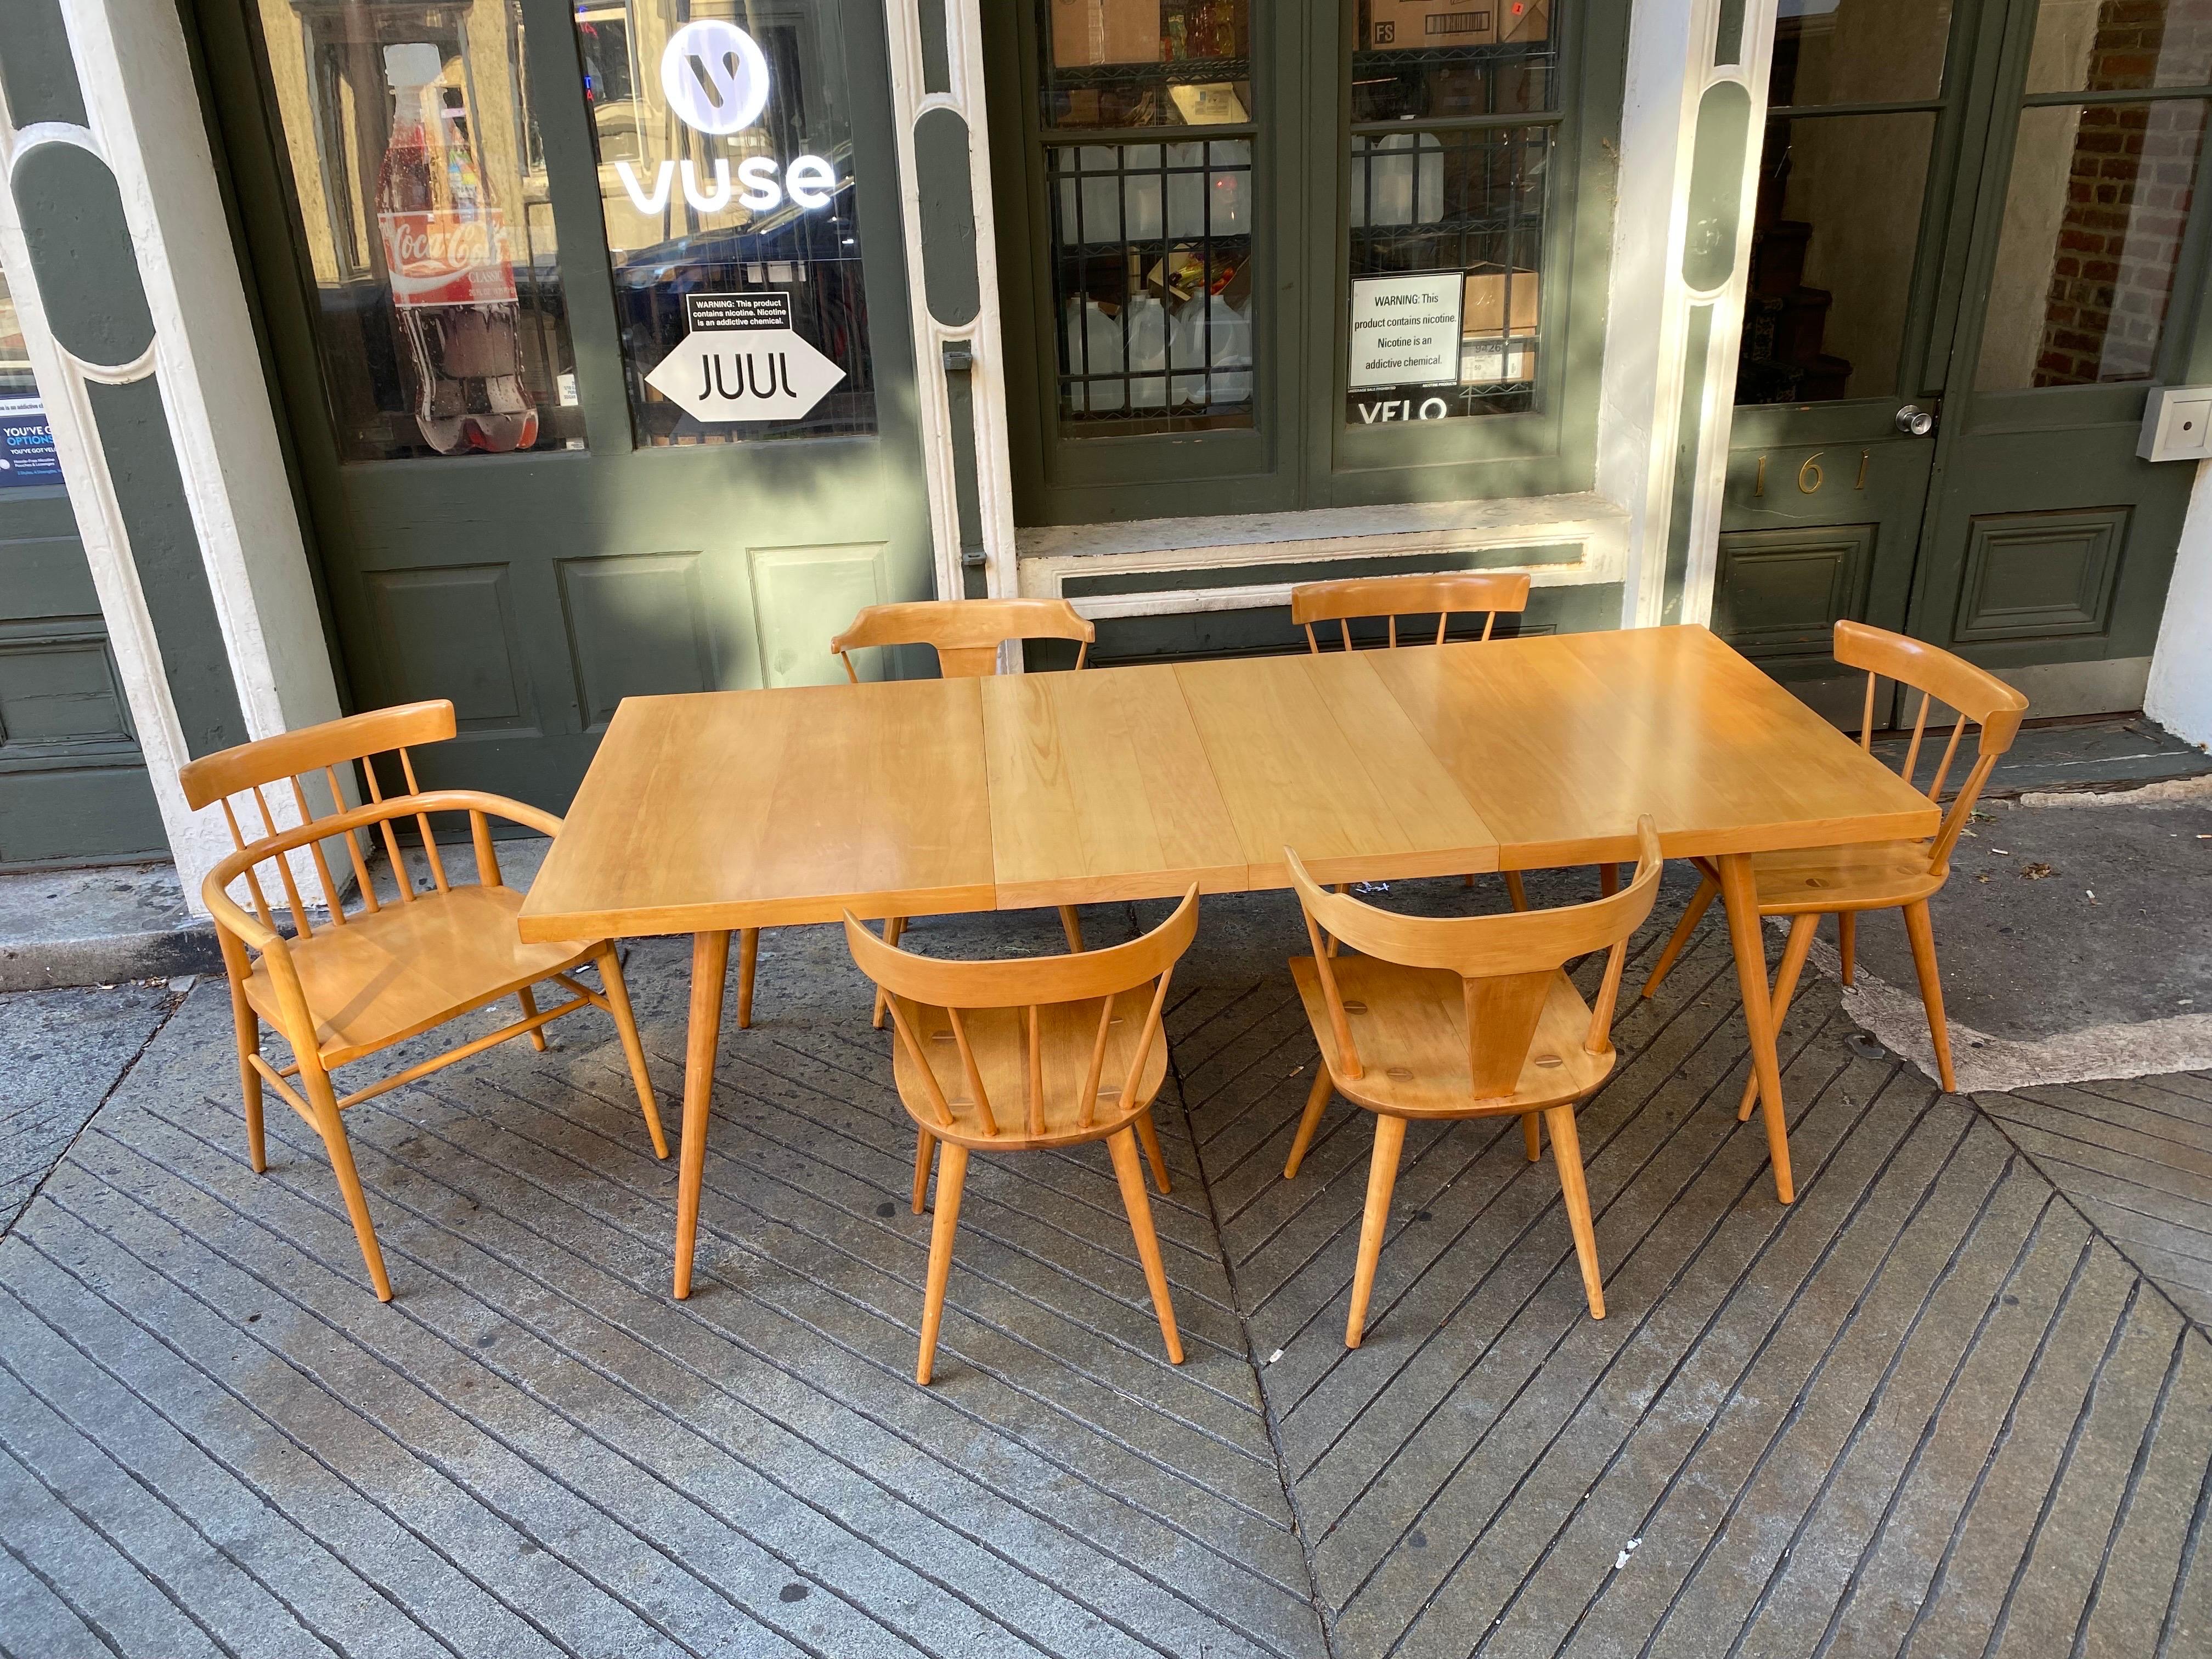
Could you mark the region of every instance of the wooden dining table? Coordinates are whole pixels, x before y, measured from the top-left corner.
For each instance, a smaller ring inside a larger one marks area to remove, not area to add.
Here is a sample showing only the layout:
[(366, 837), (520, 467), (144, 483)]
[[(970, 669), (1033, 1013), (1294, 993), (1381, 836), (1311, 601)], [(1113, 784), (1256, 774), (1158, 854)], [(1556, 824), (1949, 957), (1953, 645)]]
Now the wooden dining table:
[(1039, 673), (626, 698), (620, 705), (519, 916), (525, 941), (690, 933), (693, 939), (674, 1273), (675, 1296), (689, 1294), (731, 934), (772, 926), (1152, 898), (1287, 887), (1285, 846), (1325, 882), (1370, 881), (1600, 864), (1633, 859), (1638, 815), (1653, 817), (1667, 857), (1710, 859), (1719, 871), (1778, 1200), (1795, 1196), (1752, 857), (1765, 851), (1932, 836), (1938, 809), (1703, 627), (1685, 626), (1397, 648)]

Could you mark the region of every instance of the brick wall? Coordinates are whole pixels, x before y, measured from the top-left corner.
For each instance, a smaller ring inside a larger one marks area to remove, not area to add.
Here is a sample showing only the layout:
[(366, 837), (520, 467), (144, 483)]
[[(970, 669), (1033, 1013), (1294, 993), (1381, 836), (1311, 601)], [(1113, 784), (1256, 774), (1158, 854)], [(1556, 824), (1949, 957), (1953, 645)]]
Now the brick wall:
[[(2173, 268), (2191, 206), (2203, 118), (2202, 104), (2186, 101), (2084, 108), (2081, 111), (2033, 384), (2041, 386), (2140, 379), (2150, 376), (2171, 292)], [(2212, 33), (2212, 0), (2104, 0), (2088, 61), (2086, 84), (2091, 90), (2151, 84), (2166, 48), (2200, 42)]]

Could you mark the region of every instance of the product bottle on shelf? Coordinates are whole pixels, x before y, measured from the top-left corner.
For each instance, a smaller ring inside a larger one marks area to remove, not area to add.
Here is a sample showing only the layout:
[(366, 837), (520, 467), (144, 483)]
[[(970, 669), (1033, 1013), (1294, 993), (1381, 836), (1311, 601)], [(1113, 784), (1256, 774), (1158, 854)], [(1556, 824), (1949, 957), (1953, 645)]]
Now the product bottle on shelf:
[(383, 61), (395, 100), (393, 125), (378, 179), (376, 209), (398, 325), (399, 355), (408, 404), (425, 442), (439, 453), (528, 449), (535, 444), (539, 421), (523, 376), (517, 290), (501, 212), (487, 188), (468, 139), (448, 131), (439, 92), (444, 66), (438, 48), (428, 42), (386, 46)]

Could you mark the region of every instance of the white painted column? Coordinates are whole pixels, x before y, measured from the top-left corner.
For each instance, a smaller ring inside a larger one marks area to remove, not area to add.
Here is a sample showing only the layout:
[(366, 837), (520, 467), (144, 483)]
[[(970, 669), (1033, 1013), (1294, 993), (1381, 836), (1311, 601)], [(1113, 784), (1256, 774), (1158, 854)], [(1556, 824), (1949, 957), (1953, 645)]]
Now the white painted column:
[(2212, 462), (2200, 464), (2180, 540), (2145, 696), (2145, 712), (2185, 739), (2201, 746), (2212, 746)]
[[(1630, 514), (1628, 567), (1623, 597), (1622, 626), (1651, 626), (1662, 620), (1669, 526), (1679, 512), (1692, 514), (1682, 619), (1702, 622), (1709, 615), (1754, 208), (1776, 0), (1746, 0), (1737, 64), (1715, 65), (1721, 0), (1639, 0), (1632, 14), (1599, 429), (1596, 486)], [(1744, 85), (1752, 100), (1751, 137), (1742, 167), (1735, 246), (1725, 282), (1708, 289), (1694, 289), (1684, 276), (1699, 105), (1709, 88), (1723, 81)], [(1691, 315), (1699, 305), (1713, 309), (1708, 348), (1700, 364), (1687, 361)], [(1699, 459), (1690, 501), (1677, 501), (1677, 447), (1686, 441), (1695, 444)], [(1684, 390), (1693, 368), (1703, 372), (1703, 393), (1693, 430), (1682, 429)]]
[[(297, 514), (177, 9), (162, 0), (63, 0), (64, 18), (88, 115), (85, 141), (114, 173), (155, 329), (149, 367), (156, 378), (248, 733), (255, 738), (337, 716), (340, 705)], [(202, 875), (231, 845), (219, 812), (193, 814), (183, 801), (175, 769), (188, 758), (82, 386), (87, 379), (129, 379), (75, 362), (47, 337), (11, 206), (0, 206), (0, 249), (31, 335), (34, 369), (55, 419), (55, 439), (179, 872), (195, 908)]]
[[(957, 499), (958, 466), (944, 359), (946, 345), (964, 344), (971, 356), (969, 379), (976, 478), (988, 595), (998, 598), (1018, 593), (995, 225), (991, 187), (981, 0), (943, 0), (949, 87), (944, 93), (928, 93), (917, 0), (884, 0), (922, 447), (940, 598), (958, 598), (964, 592)], [(930, 311), (923, 261), (921, 196), (915, 143), (916, 122), (937, 109), (949, 111), (964, 123), (968, 137), (969, 185), (975, 224), (978, 310), (965, 323), (946, 324)]]

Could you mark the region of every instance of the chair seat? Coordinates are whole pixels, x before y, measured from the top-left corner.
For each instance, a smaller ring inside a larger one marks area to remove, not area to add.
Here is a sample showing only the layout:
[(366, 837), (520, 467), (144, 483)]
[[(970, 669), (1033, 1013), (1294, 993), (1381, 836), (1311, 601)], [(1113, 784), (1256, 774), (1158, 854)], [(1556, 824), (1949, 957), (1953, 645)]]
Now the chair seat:
[[(289, 951), (309, 1008), (316, 1012), (319, 1052), (326, 1066), (342, 1066), (590, 959), (602, 941), (522, 942), (516, 921), (526, 895), (514, 888), (471, 885), (420, 895), (410, 903), (388, 900), (379, 912), (352, 912), (343, 925), (319, 928), (313, 938), (292, 941)], [(277, 1025), (280, 1010), (265, 963), (258, 963), (245, 984), (247, 1000), (263, 1019)]]
[(1369, 1109), (1408, 1118), (1456, 1118), (1531, 1111), (1577, 1101), (1596, 1089), (1613, 1070), (1613, 1054), (1592, 1054), (1583, 1046), (1590, 1030), (1592, 1012), (1564, 971), (1556, 972), (1514, 1094), (1477, 1100), (1471, 1097), (1471, 1066), (1462, 980), (1455, 972), (1405, 966), (1361, 955), (1341, 954), (1332, 960), (1352, 1035), (1365, 1070), (1358, 1079), (1346, 1079), (1314, 958), (1295, 957), (1290, 965), (1312, 1029), (1339, 1092)]
[(1100, 1012), (1099, 1000), (1048, 1006), (1041, 1010), (1042, 1133), (1028, 1128), (1028, 1011), (1023, 1007), (966, 1010), (961, 1016), (998, 1133), (985, 1130), (946, 1011), (896, 998), (897, 1013), (930, 1053), (931, 1067), (955, 1120), (950, 1127), (940, 1123), (926, 1081), (903, 1042), (894, 1042), (895, 1079), (902, 1103), (917, 1124), (934, 1136), (974, 1148), (999, 1150), (1077, 1144), (1105, 1138), (1124, 1127), (1152, 1104), (1165, 1077), (1167, 1043), (1164, 1034), (1152, 1044), (1134, 1099), (1123, 1099), (1121, 1091), (1153, 994), (1149, 985), (1119, 994), (1108, 1039), (1091, 1122), (1083, 1125), (1078, 1100), (1094, 1050)]
[(1923, 899), (1941, 888), (1944, 879), (1930, 870), (1930, 843), (1923, 842), (1890, 842), (1756, 854), (1753, 860), (1760, 910), (1764, 915), (1891, 908)]

